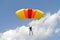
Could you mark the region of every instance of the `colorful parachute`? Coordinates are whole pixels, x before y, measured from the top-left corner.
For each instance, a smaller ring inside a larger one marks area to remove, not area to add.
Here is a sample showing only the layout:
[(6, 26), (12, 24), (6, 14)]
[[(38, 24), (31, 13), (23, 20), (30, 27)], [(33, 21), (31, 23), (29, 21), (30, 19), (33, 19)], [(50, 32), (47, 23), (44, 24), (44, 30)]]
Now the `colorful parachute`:
[(21, 19), (37, 19), (38, 20), (42, 18), (43, 16), (44, 18), (44, 12), (40, 10), (36, 9), (28, 8), (26, 9), (21, 9), (16, 11), (16, 15)]

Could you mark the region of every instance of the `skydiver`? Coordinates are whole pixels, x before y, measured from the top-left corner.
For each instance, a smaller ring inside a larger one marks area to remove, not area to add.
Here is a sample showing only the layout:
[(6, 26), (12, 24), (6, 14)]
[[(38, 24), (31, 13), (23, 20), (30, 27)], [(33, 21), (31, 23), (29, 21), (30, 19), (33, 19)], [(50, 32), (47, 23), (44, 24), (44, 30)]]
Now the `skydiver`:
[(30, 25), (29, 30), (29, 35), (33, 35), (32, 27)]

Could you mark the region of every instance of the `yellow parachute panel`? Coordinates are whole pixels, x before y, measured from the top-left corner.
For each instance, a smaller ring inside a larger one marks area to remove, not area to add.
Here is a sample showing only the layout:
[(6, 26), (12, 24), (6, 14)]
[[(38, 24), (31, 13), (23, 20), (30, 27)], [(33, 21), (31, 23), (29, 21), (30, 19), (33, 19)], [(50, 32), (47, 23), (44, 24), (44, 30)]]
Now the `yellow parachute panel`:
[(23, 10), (25, 9), (19, 9), (21, 10), (17, 10), (16, 13), (16, 14), (19, 18), (20, 19), (25, 19), (24, 12)]
[(36, 12), (35, 19), (39, 20), (40, 19), (44, 16), (44, 12), (40, 10), (36, 10)]

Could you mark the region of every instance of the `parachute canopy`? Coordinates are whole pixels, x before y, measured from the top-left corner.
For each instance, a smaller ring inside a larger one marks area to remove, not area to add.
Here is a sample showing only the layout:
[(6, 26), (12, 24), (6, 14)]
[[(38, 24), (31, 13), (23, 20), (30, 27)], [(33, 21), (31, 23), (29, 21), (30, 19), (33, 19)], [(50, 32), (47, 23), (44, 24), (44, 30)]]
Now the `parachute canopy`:
[(21, 19), (37, 19), (38, 20), (42, 18), (43, 16), (44, 18), (44, 12), (40, 10), (36, 9), (28, 8), (26, 9), (21, 9), (16, 11), (16, 15)]

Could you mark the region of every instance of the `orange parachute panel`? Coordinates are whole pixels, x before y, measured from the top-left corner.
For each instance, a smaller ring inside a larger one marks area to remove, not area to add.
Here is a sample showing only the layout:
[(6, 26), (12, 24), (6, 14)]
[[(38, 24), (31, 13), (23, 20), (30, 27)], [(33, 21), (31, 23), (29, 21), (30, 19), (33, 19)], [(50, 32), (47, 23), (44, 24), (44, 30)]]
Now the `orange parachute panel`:
[(28, 18), (28, 9), (24, 9), (24, 12), (25, 18)]
[(34, 18), (36, 14), (36, 10), (33, 10), (32, 13), (32, 18)]

